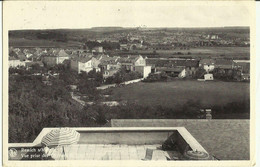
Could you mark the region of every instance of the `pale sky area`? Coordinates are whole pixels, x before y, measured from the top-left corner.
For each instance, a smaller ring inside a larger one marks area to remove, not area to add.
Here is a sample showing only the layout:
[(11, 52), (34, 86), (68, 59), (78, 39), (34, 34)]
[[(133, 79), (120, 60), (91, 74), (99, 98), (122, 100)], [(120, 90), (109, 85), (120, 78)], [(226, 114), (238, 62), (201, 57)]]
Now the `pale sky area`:
[(148, 2), (132, 1), (122, 2), (116, 1), (112, 2), (102, 1), (104, 2), (97, 1), (93, 2), (79, 1), (75, 2), (71, 1), (63, 2), (54, 1), (40, 2), (17, 1), (15, 2), (4, 2), (4, 20), (8, 29), (38, 29), (75, 28), (86, 28), (106, 26), (135, 27), (146, 25), (148, 27), (212, 27), (235, 26), (250, 26), (250, 19), (254, 10), (252, 7), (250, 2), (209, 2), (205, 1), (195, 2), (179, 2), (175, 1), (169, 2), (164, 1), (158, 2), (159, 1)]

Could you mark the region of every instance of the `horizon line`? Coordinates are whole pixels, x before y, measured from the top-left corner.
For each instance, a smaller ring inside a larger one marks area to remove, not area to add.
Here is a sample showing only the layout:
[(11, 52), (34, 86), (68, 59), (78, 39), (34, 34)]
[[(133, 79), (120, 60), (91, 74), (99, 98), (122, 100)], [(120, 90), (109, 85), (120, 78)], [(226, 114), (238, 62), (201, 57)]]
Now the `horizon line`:
[(43, 29), (38, 28), (18, 29), (11, 29), (7, 31), (14, 31), (31, 30), (80, 30), (89, 29), (89, 30), (97, 28), (111, 28), (134, 29), (140, 28), (143, 29), (172, 29), (191, 28), (196, 28), (200, 29), (207, 28), (250, 28), (250, 26), (201, 26), (203, 27), (193, 26), (195, 27), (191, 26), (187, 27), (183, 26), (184, 27), (179, 26), (175, 27), (155, 27), (139, 26), (135, 27), (121, 26), (97, 26), (93, 27), (79, 28), (41, 28)]

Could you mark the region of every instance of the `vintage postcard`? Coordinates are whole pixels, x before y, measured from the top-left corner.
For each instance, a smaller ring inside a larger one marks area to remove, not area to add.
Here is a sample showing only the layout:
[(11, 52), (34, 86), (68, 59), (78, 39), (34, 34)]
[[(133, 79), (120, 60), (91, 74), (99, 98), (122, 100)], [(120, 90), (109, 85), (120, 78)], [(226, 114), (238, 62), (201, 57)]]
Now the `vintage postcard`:
[(253, 166), (255, 162), (255, 84), (255, 77), (253, 72), (255, 67), (255, 2), (251, 1), (75, 1), (4, 1), (3, 6), (3, 137), (3, 166), (207, 166)]

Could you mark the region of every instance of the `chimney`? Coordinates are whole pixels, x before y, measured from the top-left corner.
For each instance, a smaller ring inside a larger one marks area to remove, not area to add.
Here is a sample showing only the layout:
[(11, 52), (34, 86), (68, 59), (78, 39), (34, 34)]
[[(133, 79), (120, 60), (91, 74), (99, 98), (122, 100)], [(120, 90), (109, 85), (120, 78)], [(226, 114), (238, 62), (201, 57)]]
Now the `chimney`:
[(211, 110), (212, 109), (205, 109), (206, 113), (206, 118), (207, 120), (211, 120), (212, 119)]

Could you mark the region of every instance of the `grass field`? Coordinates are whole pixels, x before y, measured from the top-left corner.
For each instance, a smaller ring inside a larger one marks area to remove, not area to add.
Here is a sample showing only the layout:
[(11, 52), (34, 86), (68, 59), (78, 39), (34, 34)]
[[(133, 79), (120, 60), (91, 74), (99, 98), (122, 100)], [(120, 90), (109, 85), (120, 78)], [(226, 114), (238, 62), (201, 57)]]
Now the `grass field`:
[(72, 41), (64, 42), (58, 42), (49, 40), (31, 39), (33, 40), (22, 38), (9, 38), (9, 46), (18, 47), (65, 47), (76, 46), (80, 46), (78, 45), (81, 43)]
[[(170, 50), (157, 50), (156, 53), (161, 57), (185, 57), (200, 58), (198, 57), (205, 58), (215, 57), (224, 58), (235, 58), (240, 59), (245, 58), (249, 59), (250, 57), (250, 48), (248, 47), (202, 47), (198, 48), (192, 48), (188, 50), (182, 50), (178, 49)], [(136, 52), (140, 54), (146, 54), (153, 53), (153, 51), (151, 50), (142, 50), (140, 51), (133, 51), (131, 52)], [(184, 55), (181, 55), (173, 54), (177, 52), (180, 52)], [(188, 53), (188, 52), (190, 52), (189, 56)]]
[(231, 82), (213, 81), (209, 82), (189, 81), (183, 81), (179, 80), (177, 81), (167, 82), (145, 83), (142, 82), (134, 84), (119, 88), (112, 88), (112, 95), (110, 96), (111, 100), (121, 100), (134, 101), (140, 104), (145, 105), (162, 105), (170, 107), (174, 107), (178, 104), (183, 105), (189, 100), (200, 100), (201, 103), (206, 106), (219, 105), (223, 105), (230, 102), (241, 101), (246, 100), (250, 98), (249, 93), (250, 83), (235, 82)]

